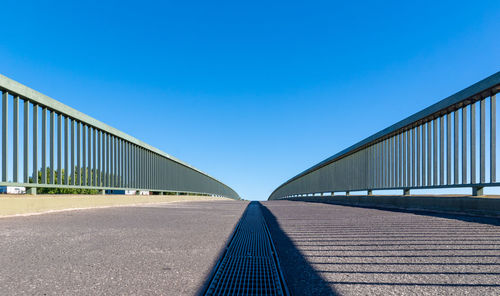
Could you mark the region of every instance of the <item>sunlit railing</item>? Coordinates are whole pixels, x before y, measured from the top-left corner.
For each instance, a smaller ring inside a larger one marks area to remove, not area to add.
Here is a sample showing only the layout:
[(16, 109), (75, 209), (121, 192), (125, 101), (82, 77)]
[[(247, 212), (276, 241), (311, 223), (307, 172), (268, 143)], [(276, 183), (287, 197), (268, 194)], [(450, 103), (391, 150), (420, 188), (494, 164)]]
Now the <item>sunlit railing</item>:
[(496, 95), (500, 90), (500, 72), (491, 76), (421, 111), (383, 130), (312, 167), (289, 180), (275, 190), (268, 199), (278, 199), (328, 193), (358, 191), (366, 191), (370, 195), (373, 190), (394, 189), (402, 189), (405, 195), (409, 194), (411, 189), (449, 188), (454, 187), (472, 187), (474, 195), (483, 195), (483, 187), (500, 185), (497, 180), (496, 135)]
[(8, 78), (0, 74), (0, 89), (2, 93), (2, 145), (0, 186), (21, 186), (27, 188), (28, 193), (36, 194), (36, 188), (67, 188), (107, 190), (143, 190), (155, 193), (178, 192), (217, 195), (235, 198), (239, 198), (238, 194), (228, 186), (187, 164), (159, 150), (97, 120)]

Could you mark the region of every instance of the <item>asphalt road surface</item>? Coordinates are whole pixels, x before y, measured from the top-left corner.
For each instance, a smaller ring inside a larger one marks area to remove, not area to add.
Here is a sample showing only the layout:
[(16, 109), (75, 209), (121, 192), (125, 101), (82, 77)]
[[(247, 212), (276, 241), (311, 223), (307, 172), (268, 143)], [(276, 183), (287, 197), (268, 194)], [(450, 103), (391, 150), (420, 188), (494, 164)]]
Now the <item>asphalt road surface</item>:
[(227, 201), (209, 201), (205, 202), (181, 202), (169, 204), (73, 211), (25, 217), (0, 218), (0, 295), (194, 295), (205, 284), (222, 250), (246, 206), (247, 202)]
[(496, 219), (473, 218), (462, 216), (447, 216), (431, 214), (409, 213), (315, 203), (292, 201), (274, 201), (265, 203), (263, 211), (272, 235), (289, 289), (295, 295), (479, 295), (500, 295), (500, 221)]

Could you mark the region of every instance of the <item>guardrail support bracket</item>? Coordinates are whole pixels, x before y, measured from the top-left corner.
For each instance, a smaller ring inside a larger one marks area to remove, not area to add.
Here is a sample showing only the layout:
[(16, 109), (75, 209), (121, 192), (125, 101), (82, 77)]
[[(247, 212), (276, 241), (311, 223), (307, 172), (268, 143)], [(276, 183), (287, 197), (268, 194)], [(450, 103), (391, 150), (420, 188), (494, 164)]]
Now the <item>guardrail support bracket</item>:
[(409, 196), (410, 194), (410, 189), (403, 189), (403, 195), (405, 196)]
[(372, 196), (373, 195), (373, 191), (371, 190), (367, 190), (367, 194), (368, 196)]
[(484, 187), (473, 187), (473, 194), (471, 195), (476, 196), (480, 196), (484, 195)]
[(345, 193), (346, 196), (349, 196), (350, 194), (349, 190), (348, 192), (347, 190)]

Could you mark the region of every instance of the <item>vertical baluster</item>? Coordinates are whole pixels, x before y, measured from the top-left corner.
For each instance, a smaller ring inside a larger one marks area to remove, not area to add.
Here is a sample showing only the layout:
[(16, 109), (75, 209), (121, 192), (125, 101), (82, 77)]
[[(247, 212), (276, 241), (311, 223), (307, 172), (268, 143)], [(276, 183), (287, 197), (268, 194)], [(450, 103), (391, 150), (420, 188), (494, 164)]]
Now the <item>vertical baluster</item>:
[(481, 98), (480, 103), (480, 183), (485, 183), (485, 133), (486, 135), (485, 126), (485, 100)]
[(18, 183), (19, 170), (19, 96), (14, 96), (13, 101), (13, 181), (14, 183)]
[(129, 165), (129, 172), (130, 170), (129, 179), (129, 188), (133, 188), (134, 187), (133, 180), (134, 167), (133, 164), (133, 144), (131, 143), (129, 143), (128, 153)]
[(122, 187), (121, 181), (122, 175), (122, 158), (121, 149), (122, 139), (119, 138), (117, 144), (117, 153), (118, 157), (117, 160), (117, 168), (118, 172), (117, 177), (117, 182), (119, 187)]
[(19, 149), (18, 151), (19, 143), (19, 96), (14, 96), (13, 101), (13, 182), (16, 183), (18, 182), (19, 168)]
[(142, 177), (142, 168), (140, 160), (140, 149), (137, 145), (136, 150), (136, 157), (137, 175), (137, 187), (140, 188), (141, 188)]
[(87, 185), (87, 154), (86, 156), (87, 150), (87, 126), (84, 124), (82, 124), (82, 185), (85, 186)]
[(422, 123), (422, 171), (422, 186), (426, 186), (427, 184), (427, 160), (426, 162), (428, 150), (426, 149), (427, 145), (427, 139), (426, 132), (427, 134), (426, 127), (426, 123)]
[(470, 104), (470, 136), (471, 134), (470, 141), (470, 183), (476, 183), (476, 128), (476, 112), (475, 103)]
[(125, 184), (124, 179), (125, 175), (124, 154), (123, 146), (124, 142), (123, 139), (120, 139), (120, 186), (122, 187), (126, 187), (124, 186)]
[(466, 184), (467, 182), (467, 130), (467, 108), (465, 105), (462, 109), (462, 184)]
[(126, 154), (126, 146), (127, 142), (124, 140), (122, 140), (122, 187), (127, 187), (126, 181), (127, 175), (127, 171)]
[(33, 142), (32, 153), (33, 157), (32, 170), (32, 182), (35, 184), (39, 183), (38, 182), (38, 105), (34, 103), (33, 104)]
[(129, 184), (128, 180), (129, 176), (129, 172), (128, 153), (128, 144), (130, 144), (126, 141), (124, 141), (123, 148), (123, 154), (124, 172), (124, 187), (126, 188), (130, 187), (128, 186)]
[(82, 157), (82, 153), (81, 144), (82, 140), (81, 133), (82, 135), (81, 123), (77, 121), (76, 129), (77, 127), (77, 170), (76, 175), (77, 185), (81, 186), (82, 182), (82, 163), (81, 159)]
[(109, 162), (109, 185), (110, 187), (114, 187), (114, 183), (113, 179), (114, 177), (114, 150), (113, 146), (114, 140), (113, 136), (109, 135), (109, 153), (110, 157)]
[(454, 112), (454, 184), (459, 184), (459, 127), (458, 120), (459, 122), (458, 114), (458, 110), (457, 110), (455, 111)]
[[(146, 186), (145, 177), (146, 172), (145, 165), (144, 149), (140, 148), (140, 156), (141, 174), (141, 188), (145, 189)], [(345, 170), (345, 161), (344, 163), (344, 172)]]
[(49, 127), (50, 129), (50, 148), (49, 152), (50, 170), (49, 169), (50, 184), (55, 184), (55, 180), (54, 176), (55, 172), (54, 147), (54, 143), (55, 139), (54, 134), (54, 113), (51, 109), (49, 112), (50, 119), (50, 123)]
[(421, 142), (422, 124), (420, 124), (417, 128), (417, 173), (417, 186), (422, 186), (422, 178), (421, 171), (422, 173), (421, 164), (421, 157), (422, 151)]
[(106, 152), (107, 156), (106, 163), (106, 186), (110, 187), (110, 177), (111, 167), (110, 165), (111, 161), (110, 142), (110, 136), (108, 133), (106, 136)]
[(447, 173), (447, 185), (451, 185), (452, 184), (452, 180), (451, 175), (452, 177), (452, 173), (451, 148), (451, 113), (446, 114), (447, 120), (447, 145), (446, 143), (447, 149), (447, 170), (446, 175)]
[(59, 184), (63, 184), (62, 181), (63, 177), (62, 176), (62, 115), (58, 113), (57, 128), (58, 132), (57, 147), (57, 159), (58, 164), (57, 179), (57, 183)]
[(113, 187), (116, 187), (116, 138), (114, 137), (112, 137), (111, 147), (112, 159), (112, 173), (111, 180)]
[(407, 162), (407, 156), (406, 158), (407, 151), (406, 146), (407, 148), (407, 142), (406, 144), (407, 139), (406, 134), (407, 133), (406, 130), (403, 134), (403, 183), (403, 187), (406, 187), (407, 185), (406, 180), (408, 179), (406, 178), (407, 172), (407, 165), (406, 160)]
[(116, 138), (115, 150), (117, 155), (115, 164), (116, 168), (116, 186), (119, 187), (120, 187), (120, 178), (121, 174), (120, 165), (120, 144), (121, 140), (120, 138)]
[(5, 90), (2, 95), (2, 182), (8, 182), (8, 105), (9, 93)]
[(117, 173), (117, 147), (116, 149), (117, 143), (117, 138), (115, 137), (113, 137), (112, 145), (113, 161), (112, 165), (113, 169), (113, 186), (116, 187), (117, 187), (117, 181), (116, 183), (117, 177), (116, 179)]
[(495, 184), (496, 180), (496, 94), (490, 97), (490, 182)]
[(399, 139), (399, 175), (398, 177), (399, 181), (398, 183), (399, 187), (404, 187), (404, 179), (403, 175), (404, 169), (404, 161), (403, 163), (404, 155), (403, 157), (404, 153), (404, 133), (402, 132), (398, 135)]
[(439, 167), (439, 182), (440, 186), (445, 184), (444, 179), (445, 179), (444, 162), (444, 116), (439, 117), (439, 137), (440, 139), (439, 144), (439, 148), (440, 152), (439, 159), (440, 166)]
[(65, 126), (64, 133), (64, 155), (65, 153), (64, 160), (64, 165), (65, 171), (64, 176), (65, 180), (64, 184), (69, 186), (69, 174), (70, 170), (69, 163), (69, 120), (67, 116), (65, 116), (64, 121), (64, 128)]
[(137, 179), (137, 169), (135, 161), (135, 145), (132, 144), (131, 149), (131, 154), (132, 172), (132, 186), (135, 190), (137, 187), (136, 181)]
[(132, 144), (129, 142), (127, 145), (127, 152), (128, 170), (128, 180), (127, 184), (130, 189), (132, 186), (132, 181), (133, 165), (131, 156), (131, 152)]
[(99, 130), (97, 135), (98, 143), (97, 141), (98, 149), (97, 147), (98, 152), (97, 157), (98, 155), (98, 161), (97, 159), (98, 166), (97, 171), (98, 169), (97, 180), (97, 186), (101, 187), (102, 185), (102, 157), (103, 153), (102, 148), (102, 131)]
[[(153, 184), (152, 183), (152, 153), (146, 150), (147, 151), (148, 161), (148, 169), (149, 173), (148, 174), (149, 188), (151, 188)], [(355, 162), (356, 156), (356, 154), (354, 154), (349, 158), (348, 167), (348, 172), (350, 172), (351, 178), (352, 181), (355, 176), (353, 172), (353, 162)], [(352, 182), (350, 182), (349, 185), (349, 190), (351, 190), (354, 188)], [(390, 164), (390, 158), (389, 160), (389, 166)], [(390, 178), (389, 181), (390, 183)]]
[(393, 170), (392, 166), (393, 162), (392, 163), (393, 151), (392, 152), (393, 147), (392, 138), (389, 138), (388, 141), (388, 181), (388, 187), (392, 187), (393, 186), (392, 181), (393, 180), (392, 176)]
[(416, 185), (416, 177), (417, 173), (416, 164), (416, 148), (417, 150), (416, 143), (416, 137), (417, 127), (413, 127), (411, 131), (412, 131), (412, 146), (411, 150), (412, 168), (412, 175), (410, 187), (415, 187)]
[(97, 142), (96, 130), (94, 127), (92, 130), (92, 135), (93, 139), (92, 144), (93, 152), (93, 156), (92, 161), (93, 159), (92, 170), (93, 174), (92, 181), (92, 186), (97, 186), (97, 145), (96, 140)]
[(406, 173), (407, 171), (406, 187), (410, 187), (411, 185), (410, 181), (412, 176), (411, 173), (412, 170), (411, 165), (411, 138), (410, 136), (411, 130), (407, 130), (406, 134), (407, 138), (406, 147), (407, 164)]
[(109, 167), (108, 163), (109, 159), (109, 147), (108, 134), (104, 132), (103, 133), (103, 185), (104, 187), (108, 187), (108, 173)]
[(23, 152), (24, 150), (23, 157), (23, 167), (24, 165), (23, 172), (23, 182), (25, 183), (29, 183), (29, 101), (25, 99), (24, 102), (24, 125), (23, 127), (24, 131)]
[(92, 127), (90, 126), (88, 126), (87, 131), (87, 135), (88, 139), (87, 140), (88, 160), (87, 168), (88, 174), (86, 185), (91, 186), (93, 177), (92, 174)]
[(143, 157), (142, 148), (138, 147), (138, 158), (139, 174), (139, 188), (143, 189), (144, 187), (144, 177), (143, 179), (144, 173), (144, 169), (143, 162), (144, 164)]
[(433, 121), (433, 185), (436, 186), (438, 182), (438, 137), (437, 133), (438, 131), (437, 127), (438, 123), (438, 119), (436, 117)]
[(399, 147), (399, 135), (398, 133), (395, 137), (395, 156), (394, 154), (395, 160), (395, 187), (400, 187), (399, 168), (400, 170), (399, 156), (400, 152)]
[(428, 186), (432, 186), (432, 136), (432, 121), (428, 121), (427, 124), (427, 184)]
[(46, 148), (47, 150), (47, 108), (43, 107), (42, 108), (42, 145), (41, 149), (42, 157), (42, 162), (41, 183), (43, 184), (47, 184), (47, 162), (46, 157), (47, 153)]
[(71, 132), (71, 185), (75, 185), (76, 184), (75, 179), (76, 179), (75, 164), (75, 120), (73, 119), (71, 119), (71, 126), (70, 124)]

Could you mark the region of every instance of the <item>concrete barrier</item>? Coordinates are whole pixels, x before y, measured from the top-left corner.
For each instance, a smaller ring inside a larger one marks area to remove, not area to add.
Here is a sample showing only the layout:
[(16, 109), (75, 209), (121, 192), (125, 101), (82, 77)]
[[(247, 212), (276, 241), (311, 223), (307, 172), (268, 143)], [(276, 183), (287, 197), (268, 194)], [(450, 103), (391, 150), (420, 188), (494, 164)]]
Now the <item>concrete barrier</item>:
[(500, 217), (500, 196), (484, 197), (460, 196), (444, 196), (442, 195), (422, 196), (351, 196), (323, 196), (297, 197), (289, 200), (294, 200), (312, 202), (319, 202), (343, 205), (368, 207), (388, 209), (416, 210), (437, 212), (444, 213), (461, 214), (479, 216)]

